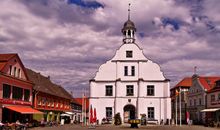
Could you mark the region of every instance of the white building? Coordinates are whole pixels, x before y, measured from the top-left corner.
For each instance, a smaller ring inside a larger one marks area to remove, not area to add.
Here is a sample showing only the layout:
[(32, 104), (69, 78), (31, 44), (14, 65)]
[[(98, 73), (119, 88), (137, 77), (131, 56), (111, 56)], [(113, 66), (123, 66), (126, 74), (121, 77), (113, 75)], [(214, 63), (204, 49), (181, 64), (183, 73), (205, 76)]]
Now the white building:
[(145, 114), (148, 120), (166, 121), (167, 119), (171, 119), (171, 110), (170, 87), (169, 80), (165, 78), (161, 70), (159, 65), (153, 62), (145, 57), (142, 50), (135, 42), (135, 35), (136, 29), (134, 23), (128, 18), (123, 27), (122, 32), (124, 37), (123, 42), (119, 49), (116, 52), (115, 56), (100, 67), (94, 78), (90, 80), (90, 107), (96, 108), (97, 114), (97, 118), (100, 123), (103, 118), (113, 119), (113, 118), (116, 113), (120, 113), (123, 123), (129, 119), (136, 118), (141, 119), (141, 114)]

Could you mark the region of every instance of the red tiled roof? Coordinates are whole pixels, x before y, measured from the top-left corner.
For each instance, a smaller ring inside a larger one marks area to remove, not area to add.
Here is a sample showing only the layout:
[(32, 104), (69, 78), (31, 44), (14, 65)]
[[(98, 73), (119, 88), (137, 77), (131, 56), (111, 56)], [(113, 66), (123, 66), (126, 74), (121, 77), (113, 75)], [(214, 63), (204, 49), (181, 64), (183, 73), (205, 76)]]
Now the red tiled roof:
[[(78, 102), (81, 106), (82, 104), (82, 98), (75, 98), (76, 102)], [(90, 99), (86, 98), (86, 109), (89, 110), (89, 100)], [(84, 101), (85, 101), (85, 100), (84, 99)]]
[(205, 89), (209, 90), (214, 87), (215, 83), (215, 81), (220, 80), (220, 77), (199, 77), (199, 81)]
[(0, 70), (2, 70), (10, 59), (18, 54), (0, 54)]
[(59, 85), (56, 84), (51, 81), (49, 77), (46, 77), (30, 69), (26, 68), (26, 70), (28, 77), (30, 80), (31, 81), (35, 84), (33, 87), (34, 90), (49, 94), (60, 97), (68, 99), (72, 99), (72, 95), (67, 92), (64, 88)]
[(5, 62), (9, 60), (13, 57), (17, 55), (18, 54), (13, 53), (11, 54), (0, 54), (0, 62)]
[(192, 85), (192, 78), (190, 77), (186, 77), (180, 81), (177, 85), (174, 85), (176, 86), (170, 89), (172, 89), (180, 87), (191, 87)]
[(75, 98), (72, 98), (71, 102), (76, 104), (81, 105), (81, 104), (77, 102)]
[(0, 62), (0, 70), (2, 70), (3, 69), (7, 62)]

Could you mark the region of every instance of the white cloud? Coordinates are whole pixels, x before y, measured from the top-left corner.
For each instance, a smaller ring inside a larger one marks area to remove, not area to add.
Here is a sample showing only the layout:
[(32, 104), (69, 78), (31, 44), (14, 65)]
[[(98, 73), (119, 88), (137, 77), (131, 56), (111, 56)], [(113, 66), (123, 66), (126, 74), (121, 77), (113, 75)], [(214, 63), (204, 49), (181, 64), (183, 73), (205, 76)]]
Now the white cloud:
[[(143, 31), (146, 35), (143, 37), (137, 36), (137, 44), (142, 47), (146, 56), (156, 62), (162, 65), (162, 69), (168, 77), (174, 82), (185, 76), (191, 76), (191, 69), (195, 64), (201, 67), (203, 73), (212, 74), (217, 74), (220, 69), (217, 65), (218, 57), (213, 53), (219, 45), (210, 43), (210, 40), (215, 40), (216, 44), (219, 40), (210, 36), (204, 37), (199, 37), (190, 32), (193, 25), (196, 28), (205, 28), (205, 24), (197, 22), (195, 25), (190, 22), (190, 14), (189, 9), (179, 5), (172, 0), (125, 0), (121, 1), (115, 0), (98, 0), (104, 4), (104, 8), (92, 9), (81, 8), (73, 4), (69, 5), (64, 1), (60, 1), (48, 0), (46, 5), (38, 1), (17, 1), (9, 0), (0, 2), (0, 7), (2, 11), (0, 13), (0, 53), (17, 52), (20, 56), (26, 66), (40, 72), (45, 75), (50, 75), (51, 79), (67, 88), (69, 91), (73, 89), (73, 93), (81, 92), (83, 88), (88, 88), (88, 82), (95, 74), (99, 66), (107, 60), (113, 57), (117, 48), (122, 44), (121, 28), (127, 19), (127, 13), (128, 3), (132, 2), (131, 11), (131, 19), (134, 21), (138, 31), (137, 34)], [(179, 30), (173, 30), (173, 26), (162, 26), (161, 17), (166, 17), (175, 18), (187, 23), (191, 24), (191, 26), (181, 25)], [(151, 24), (153, 20), (155, 25)], [(202, 29), (204, 32), (206, 29)], [(207, 58), (212, 57), (212, 59)]]

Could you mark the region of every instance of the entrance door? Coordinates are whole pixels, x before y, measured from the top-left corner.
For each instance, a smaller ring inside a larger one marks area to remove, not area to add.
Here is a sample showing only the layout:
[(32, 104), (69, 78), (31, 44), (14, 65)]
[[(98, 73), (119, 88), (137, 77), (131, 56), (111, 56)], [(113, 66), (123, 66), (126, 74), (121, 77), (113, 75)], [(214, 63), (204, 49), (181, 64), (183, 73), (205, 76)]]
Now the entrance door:
[(135, 106), (128, 104), (130, 105), (126, 105), (124, 108), (124, 122), (127, 123), (128, 121), (128, 119), (135, 119)]

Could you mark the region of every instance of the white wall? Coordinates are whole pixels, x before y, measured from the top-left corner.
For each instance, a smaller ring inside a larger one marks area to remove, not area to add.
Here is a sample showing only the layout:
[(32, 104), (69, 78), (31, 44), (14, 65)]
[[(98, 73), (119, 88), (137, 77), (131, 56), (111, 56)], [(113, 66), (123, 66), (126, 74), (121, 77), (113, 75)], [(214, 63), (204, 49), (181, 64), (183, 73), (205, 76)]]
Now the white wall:
[(90, 85), (90, 97), (105, 97), (106, 96), (105, 93), (105, 86), (108, 85), (112, 85), (113, 87), (113, 95), (111, 96), (107, 96), (110, 97), (114, 97), (115, 95), (115, 82), (91, 82)]
[(105, 98), (101, 99), (90, 99), (90, 107), (92, 104), (92, 108), (96, 108), (96, 114), (97, 118), (99, 121), (100, 124), (102, 120), (102, 119), (106, 117), (106, 107), (112, 107), (113, 113), (113, 117), (114, 115), (114, 98), (110, 98), (106, 99), (108, 98)]
[[(117, 82), (117, 89), (116, 87), (117, 91), (116, 89), (117, 94), (116, 92), (117, 97), (128, 97), (126, 98), (133, 97), (137, 97), (137, 91), (138, 89), (137, 82)], [(134, 90), (132, 91), (134, 91), (134, 95), (132, 96), (126, 96), (127, 89), (125, 88), (127, 88), (126, 85), (133, 85)]]
[[(155, 107), (155, 119), (159, 120), (163, 119), (164, 121), (171, 118), (171, 101), (169, 97), (170, 95), (170, 86), (169, 81), (165, 81), (164, 82), (165, 78), (161, 70), (159, 65), (151, 61), (144, 56), (142, 50), (135, 44), (123, 44), (117, 51), (115, 56), (110, 60), (105, 63), (106, 64), (101, 65), (93, 81), (90, 82), (90, 104), (97, 109), (97, 116), (101, 124), (101, 119), (106, 116), (105, 107), (113, 107), (113, 115), (118, 112), (120, 113), (123, 121), (124, 112), (123, 108), (128, 104), (131, 104), (138, 108), (137, 113), (139, 119), (141, 114), (145, 113), (147, 116), (147, 107)], [(105, 96), (105, 85), (113, 85), (113, 96)], [(134, 96), (126, 96), (126, 85), (134, 85)], [(128, 66), (128, 74), (131, 75), (131, 66), (135, 66), (135, 76), (124, 76), (124, 66)], [(147, 96), (147, 85), (155, 85), (154, 89), (155, 95), (153, 96)], [(126, 53), (127, 49), (128, 51), (133, 50), (133, 58), (126, 58)], [(129, 98), (131, 102), (128, 101)]]
[[(138, 44), (123, 44), (116, 52), (116, 54), (113, 58), (112, 60), (129, 60), (127, 61), (132, 60), (149, 60), (143, 55), (143, 51), (141, 50), (140, 49), (137, 45)], [(127, 49), (129, 52), (130, 50), (133, 51), (133, 57), (131, 58), (126, 58), (126, 53)]]

